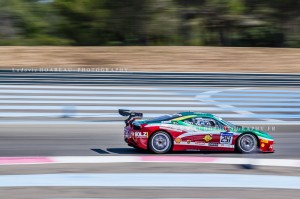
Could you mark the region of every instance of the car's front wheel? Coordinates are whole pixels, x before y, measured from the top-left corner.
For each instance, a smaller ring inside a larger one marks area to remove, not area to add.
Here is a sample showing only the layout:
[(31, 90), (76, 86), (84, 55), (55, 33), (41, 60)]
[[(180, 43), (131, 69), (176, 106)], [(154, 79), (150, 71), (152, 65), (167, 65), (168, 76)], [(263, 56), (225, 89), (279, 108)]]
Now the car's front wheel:
[(256, 152), (258, 146), (258, 142), (256, 137), (252, 134), (248, 133), (246, 133), (238, 137), (236, 146), (238, 151), (242, 153), (251, 153)]
[(151, 136), (149, 140), (149, 147), (148, 147), (151, 152), (161, 154), (166, 153), (170, 151), (172, 147), (172, 139), (170, 135), (166, 132), (162, 131), (158, 131)]

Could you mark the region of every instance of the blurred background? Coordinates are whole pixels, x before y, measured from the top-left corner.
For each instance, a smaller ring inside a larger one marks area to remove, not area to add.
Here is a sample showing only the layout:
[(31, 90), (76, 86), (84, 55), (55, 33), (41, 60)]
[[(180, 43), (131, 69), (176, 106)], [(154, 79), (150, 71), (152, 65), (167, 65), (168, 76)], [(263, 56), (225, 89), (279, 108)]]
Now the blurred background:
[[(300, 0), (80, 0), (0, 0), (0, 198), (40, 199), (103, 198), (241, 198), (299, 198), (300, 182), (300, 88)], [(265, 131), (275, 138), (275, 153), (244, 154), (206, 151), (184, 152), (156, 155), (127, 146), (123, 139), (124, 118), (116, 112), (121, 108), (144, 113), (145, 119), (185, 111), (196, 111), (213, 113), (235, 124)]]
[(241, 46), (264, 47), (300, 47), (299, 31), (300, 27), (300, 1), (296, 0), (177, 0), (129, 0), (125, 1), (113, 0), (0, 0), (0, 45), (63, 45), (86, 46), (116, 46), (139, 45), (172, 45), (215, 46)]

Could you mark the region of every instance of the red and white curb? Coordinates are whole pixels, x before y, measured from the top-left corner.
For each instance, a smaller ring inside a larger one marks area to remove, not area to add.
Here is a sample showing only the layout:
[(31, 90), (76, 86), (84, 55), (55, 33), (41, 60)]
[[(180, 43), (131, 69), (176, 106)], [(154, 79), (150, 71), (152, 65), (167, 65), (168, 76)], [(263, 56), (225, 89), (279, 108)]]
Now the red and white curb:
[(0, 166), (7, 165), (15, 165), (38, 164), (59, 164), (70, 163), (74, 164), (79, 163), (139, 163), (147, 163), (151, 162), (156, 163), (184, 163), (207, 164), (229, 164), (233, 165), (244, 164), (250, 164), (260, 166), (298, 167), (300, 167), (300, 160), (292, 159), (265, 159), (243, 158), (234, 158), (212, 157), (206, 157), (184, 156), (56, 156), (54, 157), (0, 157)]

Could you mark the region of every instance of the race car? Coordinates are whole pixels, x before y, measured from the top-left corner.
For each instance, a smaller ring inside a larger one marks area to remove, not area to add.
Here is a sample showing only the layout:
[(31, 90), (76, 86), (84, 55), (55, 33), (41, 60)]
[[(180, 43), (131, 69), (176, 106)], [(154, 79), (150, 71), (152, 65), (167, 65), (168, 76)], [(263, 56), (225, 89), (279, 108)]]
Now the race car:
[(132, 147), (151, 151), (152, 153), (163, 154), (172, 151), (234, 151), (242, 153), (265, 152), (274, 152), (274, 138), (262, 131), (250, 128), (245, 128), (232, 124), (213, 114), (197, 112), (182, 112), (170, 115), (165, 115), (151, 119), (143, 120), (143, 115), (144, 114), (123, 109), (119, 109), (119, 114), (128, 117), (125, 121), (124, 134), (124, 139), (127, 144)]

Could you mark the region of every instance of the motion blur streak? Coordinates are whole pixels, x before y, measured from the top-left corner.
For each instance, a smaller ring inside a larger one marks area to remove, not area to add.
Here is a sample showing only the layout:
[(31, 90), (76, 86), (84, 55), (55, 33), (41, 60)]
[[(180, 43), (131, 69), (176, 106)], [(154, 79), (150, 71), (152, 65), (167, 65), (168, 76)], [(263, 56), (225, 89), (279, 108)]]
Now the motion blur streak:
[[(0, 75), (0, 114), (1, 118), (0, 133), (0, 154), (2, 161), (0, 177), (0, 197), (7, 198), (18, 193), (18, 198), (31, 198), (118, 197), (143, 197), (150, 194), (154, 197), (193, 197), (240, 198), (240, 192), (247, 193), (244, 198), (261, 198), (264, 194), (275, 199), (289, 195), (299, 197), (299, 149), (300, 89), (299, 75), (271, 74), (228, 74), (206, 73), (59, 73), (15, 73), (4, 71)], [(158, 156), (151, 155), (147, 152), (128, 147), (123, 141), (123, 118), (117, 114), (117, 108), (126, 108), (144, 112), (146, 118), (154, 117), (163, 114), (169, 114), (183, 110), (194, 110), (211, 112), (237, 124), (256, 125), (262, 130), (267, 131), (276, 141), (276, 151), (272, 154), (250, 154), (198, 152), (181, 152)], [(250, 170), (241, 170), (241, 165), (250, 168), (258, 168)]]
[[(146, 117), (152, 117), (187, 110), (193, 111), (210, 112), (231, 121), (262, 121), (283, 123), (296, 122), (300, 119), (300, 90), (294, 86), (300, 85), (300, 75), (260, 74), (229, 74), (207, 73), (74, 73), (15, 73), (4, 70), (0, 84), (0, 114), (4, 119), (2, 121), (45, 121), (54, 120), (58, 121), (71, 120), (90, 121), (96, 119), (100, 121), (119, 121), (123, 119), (115, 112), (120, 108), (124, 108), (142, 111)], [(282, 86), (289, 86), (289, 88), (281, 87), (263, 87), (273, 84), (275, 81)], [(260, 87), (249, 87), (254, 85)], [(84, 85), (87, 80), (88, 85)], [(237, 85), (241, 87), (232, 87)]]

